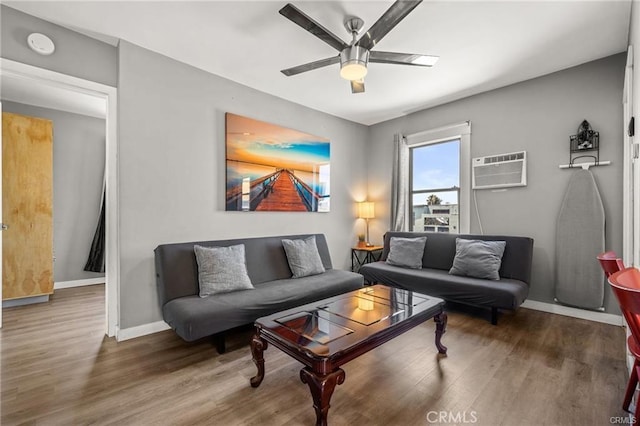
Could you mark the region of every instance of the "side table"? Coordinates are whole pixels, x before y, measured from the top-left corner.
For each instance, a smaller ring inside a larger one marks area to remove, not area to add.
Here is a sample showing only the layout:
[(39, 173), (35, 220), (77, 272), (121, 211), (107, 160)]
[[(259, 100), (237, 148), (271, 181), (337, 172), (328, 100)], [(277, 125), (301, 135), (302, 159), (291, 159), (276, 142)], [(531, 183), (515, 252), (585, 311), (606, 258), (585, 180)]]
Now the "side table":
[(359, 272), (361, 266), (365, 265), (363, 264), (374, 262), (380, 260), (384, 246), (364, 246), (362, 247), (352, 247), (351, 252), (351, 270), (354, 272)]

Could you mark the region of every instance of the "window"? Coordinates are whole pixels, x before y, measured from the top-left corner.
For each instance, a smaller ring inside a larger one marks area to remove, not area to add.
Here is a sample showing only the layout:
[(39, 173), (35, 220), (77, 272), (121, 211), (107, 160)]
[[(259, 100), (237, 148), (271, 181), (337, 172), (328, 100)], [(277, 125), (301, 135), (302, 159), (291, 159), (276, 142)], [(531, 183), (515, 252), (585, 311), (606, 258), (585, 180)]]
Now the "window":
[(471, 165), (470, 152), (470, 121), (458, 124), (406, 136), (409, 149), (409, 205), (408, 229), (417, 232), (435, 232), (466, 233), (470, 232), (470, 198), (471, 182), (470, 169)]
[(429, 231), (436, 232), (460, 233), (459, 218), (460, 178), (460, 139), (425, 144), (410, 149), (410, 159), (411, 211), (410, 229), (417, 232)]

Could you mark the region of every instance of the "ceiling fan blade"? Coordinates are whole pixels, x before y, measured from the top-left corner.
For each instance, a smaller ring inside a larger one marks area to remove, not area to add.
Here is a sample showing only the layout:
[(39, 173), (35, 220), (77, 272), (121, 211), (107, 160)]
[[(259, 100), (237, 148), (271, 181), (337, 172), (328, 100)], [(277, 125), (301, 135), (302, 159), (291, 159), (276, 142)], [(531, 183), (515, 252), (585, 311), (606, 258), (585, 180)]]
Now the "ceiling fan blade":
[(340, 56), (335, 56), (333, 57), (319, 60), (308, 63), (294, 67), (283, 70), (280, 71), (287, 76), (291, 76), (330, 65), (340, 62)]
[(416, 7), (423, 1), (421, 0), (409, 1), (397, 0), (371, 27), (360, 39), (356, 44), (370, 50), (389, 32)]
[(351, 86), (351, 90), (353, 94), (361, 93), (365, 93), (364, 79), (360, 79), (362, 80), (356, 80), (350, 81)]
[(439, 56), (415, 54), (399, 53), (393, 52), (371, 51), (370, 53), (369, 62), (407, 65), (431, 67), (439, 60)]
[(280, 14), (298, 25), (331, 46), (340, 51), (349, 46), (344, 41), (301, 11), (293, 5), (289, 3), (282, 8), (279, 12)]

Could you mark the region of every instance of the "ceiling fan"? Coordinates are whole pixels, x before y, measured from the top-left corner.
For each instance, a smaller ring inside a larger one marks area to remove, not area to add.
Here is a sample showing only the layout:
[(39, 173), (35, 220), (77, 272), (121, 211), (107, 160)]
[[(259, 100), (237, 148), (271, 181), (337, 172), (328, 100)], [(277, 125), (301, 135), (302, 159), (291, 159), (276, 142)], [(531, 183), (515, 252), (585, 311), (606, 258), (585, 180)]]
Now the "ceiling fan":
[(357, 17), (347, 17), (344, 24), (353, 38), (349, 45), (290, 3), (283, 7), (279, 13), (312, 34), (339, 51), (339, 55), (290, 68), (280, 71), (287, 76), (291, 76), (337, 63), (340, 63), (340, 74), (342, 78), (350, 81), (352, 93), (364, 93), (364, 78), (368, 70), (368, 62), (431, 67), (437, 62), (439, 56), (376, 51), (371, 51), (380, 41), (389, 32), (416, 7), (420, 4), (422, 0), (409, 1), (397, 0), (364, 34), (358, 41), (357, 37), (363, 29), (364, 21)]

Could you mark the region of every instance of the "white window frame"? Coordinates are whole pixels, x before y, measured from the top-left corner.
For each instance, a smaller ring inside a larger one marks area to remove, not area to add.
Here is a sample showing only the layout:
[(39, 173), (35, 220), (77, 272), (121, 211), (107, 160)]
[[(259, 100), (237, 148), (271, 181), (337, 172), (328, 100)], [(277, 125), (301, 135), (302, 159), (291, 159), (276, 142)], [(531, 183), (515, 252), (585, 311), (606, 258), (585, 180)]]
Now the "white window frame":
[[(471, 200), (471, 151), (470, 147), (471, 133), (471, 121), (466, 122), (444, 126), (412, 134), (406, 136), (407, 146), (411, 149), (427, 145), (456, 140), (460, 141), (459, 147), (460, 151), (459, 160), (460, 185), (459, 194), (459, 234), (470, 234)], [(410, 173), (410, 189), (413, 190), (412, 185), (413, 173)], [(412, 199), (409, 199), (410, 206), (413, 206)]]

